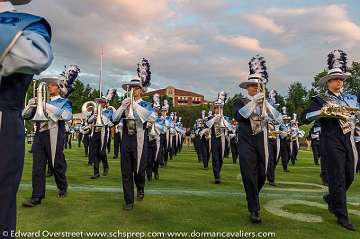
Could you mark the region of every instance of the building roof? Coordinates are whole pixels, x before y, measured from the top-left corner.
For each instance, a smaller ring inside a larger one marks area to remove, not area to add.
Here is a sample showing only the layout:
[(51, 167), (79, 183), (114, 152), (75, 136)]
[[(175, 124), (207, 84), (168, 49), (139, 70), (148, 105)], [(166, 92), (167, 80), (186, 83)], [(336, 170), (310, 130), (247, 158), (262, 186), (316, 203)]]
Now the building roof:
[(182, 96), (199, 97), (205, 97), (202, 95), (194, 92), (178, 89), (174, 87), (170, 86), (169, 87), (153, 91), (145, 93), (145, 95), (152, 95), (156, 93), (160, 94), (161, 95), (165, 95), (168, 88), (169, 89), (173, 89), (175, 90), (174, 95), (178, 96)]

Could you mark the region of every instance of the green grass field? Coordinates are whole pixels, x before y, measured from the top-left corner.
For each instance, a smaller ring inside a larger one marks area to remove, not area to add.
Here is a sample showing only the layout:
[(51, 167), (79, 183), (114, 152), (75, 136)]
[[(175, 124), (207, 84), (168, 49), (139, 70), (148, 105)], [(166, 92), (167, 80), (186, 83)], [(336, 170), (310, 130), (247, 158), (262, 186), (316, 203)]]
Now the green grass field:
[[(83, 155), (83, 148), (78, 148), (73, 141), (73, 148), (65, 152), (68, 165), (67, 175), (69, 184), (69, 193), (65, 199), (56, 198), (57, 192), (53, 178), (49, 178), (47, 182), (47, 194), (41, 205), (30, 209), (21, 207), (21, 203), (31, 195), (31, 177), (32, 161), (30, 153), (26, 153), (25, 166), (21, 185), (18, 195), (18, 230), (27, 231), (47, 230), (52, 231), (114, 231), (145, 232), (154, 231), (159, 232), (178, 231), (191, 232), (195, 230), (199, 232), (236, 232), (240, 231), (275, 232), (277, 238), (360, 238), (360, 181), (358, 175), (348, 193), (348, 198), (351, 220), (358, 229), (357, 233), (346, 231), (336, 224), (335, 217), (328, 212), (321, 198), (327, 188), (322, 187), (319, 175), (319, 167), (314, 165), (311, 152), (307, 151), (300, 151), (297, 164), (289, 167), (290, 173), (283, 173), (280, 164), (277, 168), (276, 173), (277, 188), (266, 185), (261, 192), (262, 218), (263, 222), (257, 226), (249, 223), (244, 190), (241, 184), (239, 165), (234, 165), (230, 158), (226, 159), (222, 169), (222, 184), (216, 186), (213, 182), (212, 170), (204, 171), (198, 162), (193, 148), (184, 146), (183, 151), (170, 161), (167, 168), (160, 169), (160, 181), (146, 182), (144, 202), (135, 202), (135, 207), (133, 211), (127, 212), (122, 210), (123, 198), (119, 160), (113, 160), (110, 152), (110, 171), (108, 177), (102, 177), (95, 181), (90, 179), (92, 168), (87, 165), (87, 160)], [(306, 221), (315, 220), (311, 222), (299, 221), (300, 217)], [(313, 202), (314, 205), (303, 205)], [(311, 214), (306, 216), (300, 213)]]

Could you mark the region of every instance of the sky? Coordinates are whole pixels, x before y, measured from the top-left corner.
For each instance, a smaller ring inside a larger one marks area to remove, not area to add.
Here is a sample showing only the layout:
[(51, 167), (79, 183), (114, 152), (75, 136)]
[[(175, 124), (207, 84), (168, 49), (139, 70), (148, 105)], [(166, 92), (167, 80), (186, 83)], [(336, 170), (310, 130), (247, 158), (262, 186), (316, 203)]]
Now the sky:
[(55, 58), (51, 66), (44, 74), (59, 74), (67, 64), (78, 64), (81, 69), (80, 80), (97, 89), (99, 79), (101, 47), (104, 49), (103, 80), (103, 89), (116, 88), (122, 93), (121, 85), (131, 79), (136, 73), (137, 64), (143, 56), (149, 60), (152, 72), (151, 89), (159, 89), (170, 85), (181, 89), (194, 91), (203, 94), (207, 100), (215, 100), (219, 91), (225, 91), (232, 95), (242, 91), (237, 85), (248, 77), (248, 61), (257, 54), (263, 55), (267, 63), (269, 78), (268, 88), (276, 90), (282, 95), (286, 95), (289, 85), (294, 82), (300, 82), (309, 88), (315, 74), (326, 68), (327, 54), (334, 49), (342, 49), (348, 54), (349, 62), (360, 60), (360, 3), (356, 1), (328, 1), (321, 0), (303, 1), (293, 0), (289, 1), (277, 0), (268, 1), (260, 0), (126, 0), (34, 0), (28, 5), (18, 7), (18, 11), (24, 11), (45, 17), (52, 27), (52, 46)]

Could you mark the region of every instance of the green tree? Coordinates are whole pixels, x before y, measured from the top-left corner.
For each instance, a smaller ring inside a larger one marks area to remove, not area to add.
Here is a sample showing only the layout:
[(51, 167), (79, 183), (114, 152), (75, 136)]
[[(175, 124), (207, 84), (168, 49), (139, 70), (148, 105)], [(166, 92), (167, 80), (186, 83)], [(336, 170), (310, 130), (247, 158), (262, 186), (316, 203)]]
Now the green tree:
[(360, 91), (360, 63), (358, 62), (353, 62), (351, 67), (348, 71), (352, 74), (344, 81), (344, 91), (349, 94), (358, 95)]
[(307, 101), (307, 91), (305, 87), (299, 82), (294, 82), (296, 83), (291, 84), (288, 90), (287, 105), (288, 112), (289, 114), (296, 113), (297, 115), (301, 115), (305, 110), (308, 104)]
[(321, 87), (320, 88), (317, 84), (319, 80), (323, 77), (327, 75), (327, 71), (324, 69), (323, 71), (318, 73), (318, 74), (314, 76), (314, 81), (312, 83), (312, 89), (316, 92), (321, 93), (325, 92), (325, 89)]

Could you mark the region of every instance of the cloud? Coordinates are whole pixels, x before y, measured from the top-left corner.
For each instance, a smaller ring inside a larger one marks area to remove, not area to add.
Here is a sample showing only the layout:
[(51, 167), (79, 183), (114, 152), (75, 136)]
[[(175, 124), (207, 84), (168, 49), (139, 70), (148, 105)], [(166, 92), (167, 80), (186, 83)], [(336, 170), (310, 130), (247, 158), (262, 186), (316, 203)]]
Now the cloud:
[(285, 31), (284, 27), (281, 26), (276, 24), (273, 19), (261, 15), (255, 14), (248, 14), (241, 17), (245, 20), (253, 24), (260, 29), (263, 30), (273, 33), (277, 34), (284, 33)]
[(349, 47), (359, 43), (360, 37), (360, 25), (351, 20), (348, 13), (346, 5), (328, 5), (326, 6), (320, 6), (304, 8), (284, 9), (273, 8), (266, 11), (266, 15), (270, 16), (280, 21), (295, 33), (297, 37), (301, 38), (300, 34), (313, 34), (316, 36), (321, 35), (326, 42), (337, 42)]
[(346, 1), (344, 5), (328, 5), (325, 0), (319, 0), (317, 6), (307, 2), (294, 5), (290, 2), (278, 4), (272, 1), (262, 2), (261, 8), (256, 0), (250, 3), (242, 1), (212, 0), (213, 1), (167, 0), (146, 1), (142, 0), (51, 0), (36, 0), (29, 4), (18, 8), (46, 17), (52, 26), (53, 32), (52, 45), (56, 59), (46, 73), (58, 73), (62, 71), (65, 64), (78, 64), (81, 69), (80, 79), (96, 88), (98, 84), (100, 64), (100, 49), (104, 47), (103, 90), (111, 87), (119, 88), (135, 74), (137, 61), (144, 57), (149, 58), (152, 74), (152, 88), (162, 88), (170, 85), (187, 90), (192, 90), (203, 94), (210, 100), (215, 98), (218, 91), (223, 90), (237, 94), (239, 81), (248, 78), (248, 60), (257, 53), (263, 55), (267, 61), (270, 75), (270, 85), (285, 95), (289, 83), (299, 81), (309, 86), (315, 73), (326, 66), (326, 56), (329, 51), (336, 48), (342, 48), (349, 53), (349, 60), (357, 59), (360, 54), (360, 47), (357, 43), (360, 39), (359, 21), (349, 12), (356, 12), (360, 9)]
[(279, 65), (286, 63), (286, 56), (278, 50), (269, 48), (265, 48), (261, 46), (261, 43), (257, 39), (245, 36), (216, 36), (215, 39), (220, 42), (231, 47), (244, 50), (249, 51), (255, 54), (259, 53), (271, 59)]
[(176, 5), (178, 9), (186, 11), (192, 14), (203, 16), (215, 16), (219, 13), (223, 14), (224, 10), (231, 6), (231, 5), (230, 1), (222, 0), (201, 1), (185, 0), (176, 0)]

